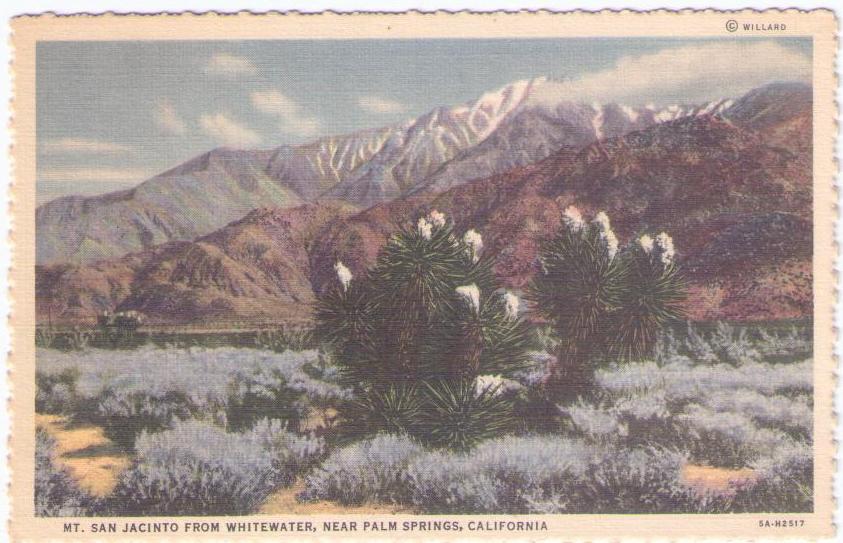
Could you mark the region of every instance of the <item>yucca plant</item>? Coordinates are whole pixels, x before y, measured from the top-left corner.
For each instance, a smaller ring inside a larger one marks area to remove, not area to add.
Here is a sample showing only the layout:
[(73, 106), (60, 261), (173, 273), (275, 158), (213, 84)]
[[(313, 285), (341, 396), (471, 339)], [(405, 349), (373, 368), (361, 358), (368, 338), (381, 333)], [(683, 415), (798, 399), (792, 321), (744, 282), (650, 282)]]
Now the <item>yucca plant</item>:
[(585, 222), (577, 209), (572, 206), (565, 211), (561, 230), (541, 247), (539, 258), (541, 269), (527, 288), (527, 296), (538, 316), (551, 323), (558, 337), (557, 362), (549, 383), (562, 395), (575, 397), (589, 391), (593, 385), (594, 363), (598, 358), (611, 356), (623, 359), (630, 359), (647, 355), (655, 344), (657, 333), (667, 324), (682, 317), (681, 303), (685, 296), (684, 282), (674, 259), (673, 239), (663, 232), (654, 239), (646, 234), (621, 249), (605, 212), (598, 213), (590, 224)]
[(611, 317), (607, 349), (609, 354), (625, 360), (640, 358), (650, 354), (655, 346), (659, 331), (685, 317), (682, 303), (686, 297), (686, 286), (680, 271), (674, 260), (673, 240), (665, 233), (661, 233), (654, 240), (646, 234), (641, 236), (636, 243), (632, 243), (624, 252), (621, 259), (628, 271), (623, 281), (618, 308)]
[(501, 436), (514, 428), (515, 420), (513, 414), (513, 402), (500, 394), (500, 384), (484, 387), (470, 381), (464, 379), (453, 381), (441, 381), (437, 383), (425, 383), (427, 399), (427, 409), (422, 412), (418, 422), (420, 432), (432, 445), (445, 446), (455, 450), (464, 451), (469, 449), (479, 441)]
[(278, 352), (283, 352), (287, 350), (300, 351), (306, 350), (314, 347), (314, 338), (313, 331), (307, 328), (287, 327), (283, 327), (273, 330), (263, 330), (259, 331), (255, 334), (254, 343), (258, 348)]
[(380, 432), (395, 434), (414, 434), (417, 428), (419, 417), (423, 410), (422, 396), (414, 386), (392, 386), (381, 390), (373, 388), (360, 392), (353, 401), (349, 403), (346, 415), (347, 425), (354, 434), (376, 434)]
[(371, 411), (370, 415), (357, 414), (358, 420), (381, 421), (368, 429), (372, 431), (398, 431), (411, 434), (428, 443), (464, 449), (472, 440), (471, 435), (483, 436), (484, 432), (475, 432), (448, 439), (432, 432), (435, 425), (421, 413), (437, 413), (441, 426), (470, 415), (483, 422), (481, 426), (500, 427), (487, 421), (507, 418), (512, 407), (502, 402), (477, 402), (473, 396), (457, 393), (449, 409), (436, 409), (441, 403), (435, 392), (445, 382), (459, 390), (475, 390), (475, 380), (482, 375), (509, 376), (527, 363), (528, 334), (526, 325), (518, 313), (518, 299), (514, 294), (501, 291), (492, 271), (493, 261), (482, 254), (482, 237), (472, 229), (458, 236), (443, 214), (433, 211), (412, 226), (401, 227), (389, 240), (372, 268), (356, 277), (340, 261), (335, 265), (338, 281), (319, 297), (316, 313), (319, 336), (330, 343), (349, 385), (355, 387), (363, 406)]

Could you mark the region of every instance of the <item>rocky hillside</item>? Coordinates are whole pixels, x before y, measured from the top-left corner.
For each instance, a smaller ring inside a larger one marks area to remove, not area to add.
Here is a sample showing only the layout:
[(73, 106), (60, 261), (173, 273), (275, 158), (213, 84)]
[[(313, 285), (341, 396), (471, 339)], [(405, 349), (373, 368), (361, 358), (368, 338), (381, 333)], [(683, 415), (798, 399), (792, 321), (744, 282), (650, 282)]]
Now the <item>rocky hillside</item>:
[[(802, 87), (780, 86), (739, 102), (743, 114), (731, 120), (716, 114), (686, 116), (576, 149), (568, 145), (540, 161), (439, 192), (421, 191), (359, 211), (348, 204), (305, 204), (291, 209), (262, 209), (194, 242), (168, 243), (120, 258), (89, 265), (57, 265), (38, 268), (39, 319), (73, 320), (90, 317), (105, 309), (138, 309), (159, 322), (268, 322), (307, 319), (313, 295), (334, 279), (333, 264), (339, 258), (358, 274), (371, 263), (395, 226), (434, 208), (446, 212), (460, 229), (476, 228), (482, 232), (486, 248), (497, 255), (497, 274), (512, 288), (521, 288), (535, 272), (535, 256), (539, 242), (558, 226), (562, 209), (574, 203), (587, 213), (607, 210), (621, 239), (664, 230), (672, 234), (692, 288), (687, 310), (693, 318), (768, 319), (806, 316), (811, 313), (812, 196), (810, 98)], [(791, 104), (785, 108), (772, 106), (773, 102)]]
[(261, 151), (216, 149), (144, 182), (134, 189), (93, 197), (65, 197), (44, 204), (36, 211), (38, 264), (83, 263), (112, 258), (168, 241), (191, 240), (215, 230), (261, 206), (292, 207), (308, 202), (340, 200), (363, 208), (418, 192), (437, 192), (540, 160), (563, 147), (580, 148), (598, 139), (615, 137), (665, 121), (707, 113), (725, 111), (732, 102), (719, 101), (692, 107), (671, 106), (661, 109), (610, 104), (536, 103), (534, 96), (545, 80), (518, 81), (459, 106), (437, 108), (405, 123), (338, 136), (325, 137), (306, 144)]

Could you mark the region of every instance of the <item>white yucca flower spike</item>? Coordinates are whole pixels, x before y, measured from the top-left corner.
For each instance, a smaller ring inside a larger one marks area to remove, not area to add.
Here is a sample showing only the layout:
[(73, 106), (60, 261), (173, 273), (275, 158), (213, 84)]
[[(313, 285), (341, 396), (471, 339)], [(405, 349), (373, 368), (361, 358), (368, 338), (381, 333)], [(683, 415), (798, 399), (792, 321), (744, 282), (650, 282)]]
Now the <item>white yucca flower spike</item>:
[(600, 238), (606, 245), (608, 256), (610, 261), (614, 258), (617, 253), (619, 245), (618, 240), (615, 234), (612, 230), (609, 218), (606, 213), (601, 211), (595, 217), (593, 222), (597, 224), (601, 231), (600, 234)]
[(469, 229), (464, 235), (463, 240), (469, 247), (473, 261), (475, 262), (479, 261), (480, 253), (483, 248), (483, 243), (481, 235), (475, 229)]
[(605, 212), (602, 211), (597, 214), (593, 220), (593, 222), (597, 224), (603, 231), (610, 231), (611, 227), (610, 220), (608, 216)]
[(645, 234), (640, 237), (638, 241), (641, 247), (647, 254), (651, 254), (653, 250), (654, 246), (654, 241), (652, 237), (646, 234)]
[(519, 314), (520, 304), (520, 300), (518, 296), (512, 292), (506, 291), (504, 294), (504, 299), (507, 316), (511, 319), (517, 319)]
[(476, 284), (471, 284), (469, 285), (461, 286), (456, 288), (456, 292), (466, 300), (473, 310), (478, 314), (480, 310), (480, 294), (479, 289)]
[(664, 232), (663, 232), (656, 236), (656, 244), (660, 250), (660, 257), (663, 264), (665, 266), (672, 264), (675, 256), (675, 251), (673, 241), (670, 235)]
[(444, 227), (446, 224), (446, 219), (445, 214), (436, 210), (432, 210), (428, 216), (429, 221), (436, 227)]
[(493, 389), (493, 396), (496, 396), (502, 392), (503, 378), (499, 375), (478, 375), (475, 380), (475, 394), (479, 396), (481, 394), (486, 390)]
[(566, 226), (573, 231), (578, 232), (582, 230), (585, 224), (579, 209), (575, 206), (571, 205), (566, 208), (563, 213), (563, 220)]
[(617, 253), (618, 252), (619, 244), (618, 240), (613, 231), (609, 230), (607, 231), (601, 232), (600, 236), (602, 241), (606, 244), (609, 261), (613, 260)]
[(418, 220), (417, 226), (419, 234), (426, 240), (430, 240), (432, 235), (432, 224), (423, 217)]
[(352, 273), (341, 261), (337, 261), (335, 265), (334, 264), (334, 269), (341, 284), (344, 290), (347, 291), (350, 283), (353, 277)]

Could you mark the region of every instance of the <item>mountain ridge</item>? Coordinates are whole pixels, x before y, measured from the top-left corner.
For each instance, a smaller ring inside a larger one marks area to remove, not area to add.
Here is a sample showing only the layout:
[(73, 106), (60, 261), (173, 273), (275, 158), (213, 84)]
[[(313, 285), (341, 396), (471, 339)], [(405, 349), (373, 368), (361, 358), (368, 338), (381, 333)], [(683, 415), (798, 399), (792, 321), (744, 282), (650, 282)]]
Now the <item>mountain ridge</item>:
[(642, 232), (668, 231), (675, 239), (680, 261), (690, 281), (689, 316), (695, 319), (728, 318), (738, 320), (810, 316), (813, 298), (811, 276), (811, 102), (800, 102), (783, 89), (778, 100), (789, 105), (783, 110), (770, 107), (768, 95), (754, 111), (744, 102), (755, 127), (707, 113), (653, 125), (642, 130), (588, 144), (580, 149), (564, 148), (539, 161), (437, 192), (421, 191), (363, 209), (341, 202), (308, 202), (294, 208), (261, 208), (194, 242), (172, 242), (114, 259), (84, 266), (72, 265), (40, 266), (36, 269), (40, 320), (46, 315), (70, 322), (85, 320), (102, 310), (135, 309), (162, 323), (252, 322), (265, 323), (307, 319), (314, 295), (335, 280), (333, 264), (340, 259), (356, 274), (363, 273), (397, 225), (411, 223), (418, 215), (436, 209), (445, 212), (460, 232), (474, 227), (482, 232), (486, 249), (496, 256), (496, 275), (510, 288), (521, 289), (536, 271), (535, 258), (540, 242), (558, 227), (562, 209), (575, 204), (588, 216), (602, 210), (607, 211), (620, 238), (625, 241)]
[(678, 117), (723, 110), (727, 104), (721, 100), (695, 107), (633, 108), (629, 106), (559, 103), (555, 109), (530, 103), (531, 92), (543, 79), (519, 81), (462, 105), (436, 108), (407, 122), (336, 136), (327, 136), (302, 145), (287, 145), (265, 150), (214, 149), (151, 178), (132, 189), (91, 197), (68, 196), (42, 204), (36, 211), (37, 263), (85, 263), (114, 257), (167, 241), (191, 240), (215, 230), (261, 206), (294, 207), (308, 201), (341, 200), (363, 208), (413, 193), (443, 190), (540, 160), (563, 147), (579, 148), (601, 137), (613, 137)]

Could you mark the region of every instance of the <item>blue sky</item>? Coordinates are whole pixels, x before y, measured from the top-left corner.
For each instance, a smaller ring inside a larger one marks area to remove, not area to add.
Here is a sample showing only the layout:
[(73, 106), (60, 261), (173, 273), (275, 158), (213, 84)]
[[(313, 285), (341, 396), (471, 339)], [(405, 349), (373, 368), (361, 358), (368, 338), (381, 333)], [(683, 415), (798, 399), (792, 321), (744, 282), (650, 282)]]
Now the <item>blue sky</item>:
[(587, 102), (621, 101), (632, 104), (692, 103), (737, 94), (763, 83), (785, 79), (810, 80), (810, 40), (722, 39), (696, 40), (626, 38), (622, 39), (268, 41), (132, 42), (41, 42), (37, 53), (38, 203), (66, 194), (96, 194), (130, 186), (216, 146), (266, 148), (403, 121), (441, 105), (456, 105), (517, 80), (546, 76), (559, 83), (545, 88), (549, 104), (561, 98)]

